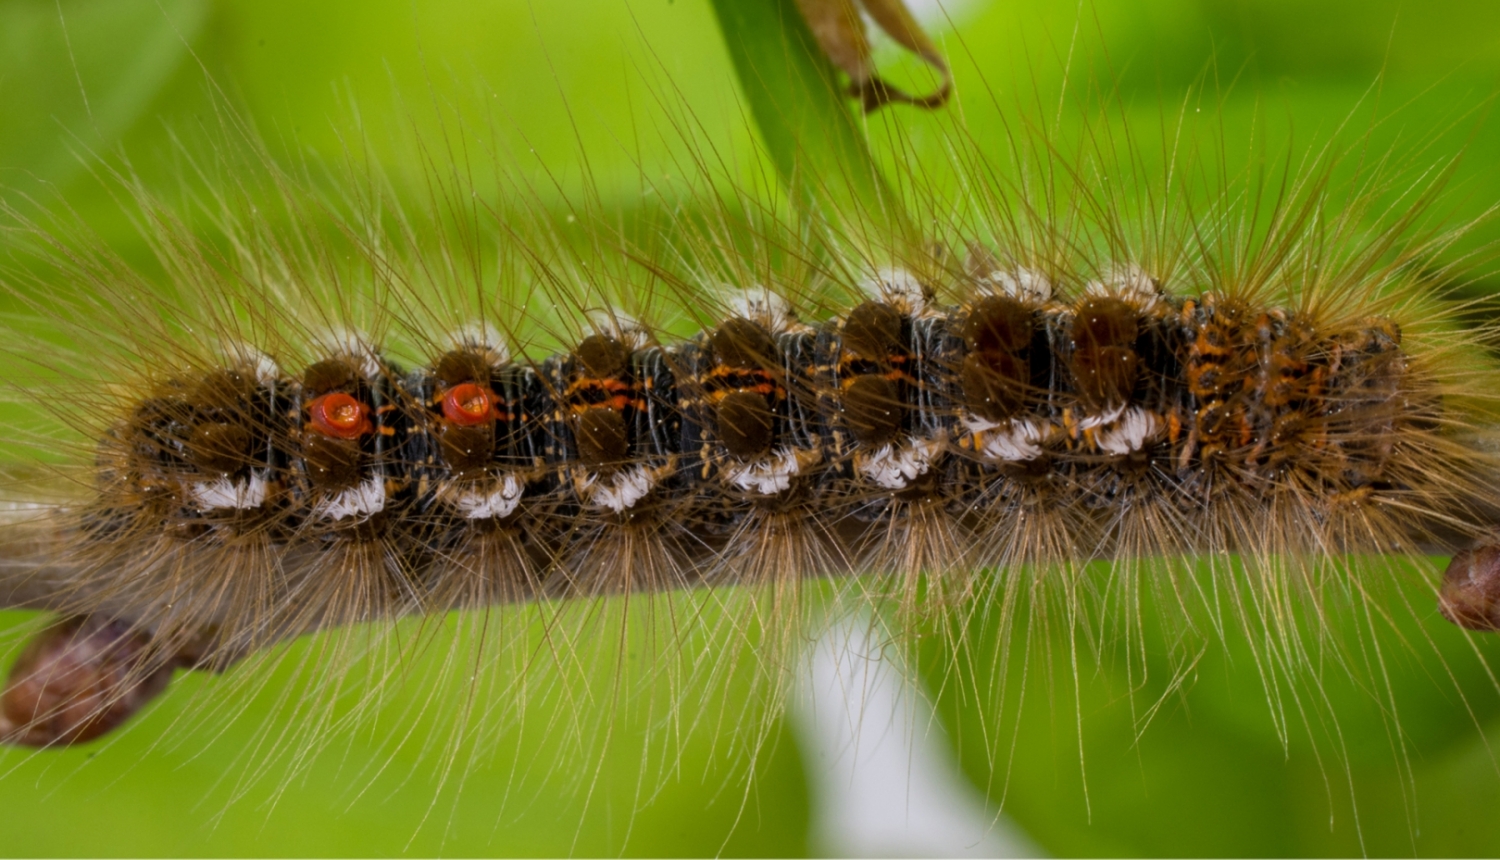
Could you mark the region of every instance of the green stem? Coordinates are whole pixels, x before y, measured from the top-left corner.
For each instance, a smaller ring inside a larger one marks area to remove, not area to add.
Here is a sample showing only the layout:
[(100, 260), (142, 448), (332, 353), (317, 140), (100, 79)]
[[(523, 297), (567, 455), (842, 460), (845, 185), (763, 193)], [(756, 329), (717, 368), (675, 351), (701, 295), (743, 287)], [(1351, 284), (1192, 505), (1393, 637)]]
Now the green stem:
[(711, 0), (745, 98), (768, 154), (799, 208), (821, 207), (836, 222), (855, 214), (866, 227), (894, 229), (905, 225), (905, 216), (879, 171), (848, 100), (839, 87), (837, 73), (819, 49), (794, 0)]

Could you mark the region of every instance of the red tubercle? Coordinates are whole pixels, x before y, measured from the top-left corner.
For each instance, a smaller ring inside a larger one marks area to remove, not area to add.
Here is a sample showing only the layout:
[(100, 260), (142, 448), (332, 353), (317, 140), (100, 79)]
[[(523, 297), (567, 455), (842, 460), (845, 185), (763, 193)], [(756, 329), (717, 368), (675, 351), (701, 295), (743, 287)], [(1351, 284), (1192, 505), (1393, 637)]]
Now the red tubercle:
[(473, 383), (462, 383), (448, 389), (442, 400), (442, 408), (444, 417), (455, 425), (464, 426), (472, 426), (496, 420), (498, 413), (495, 402), (497, 398), (491, 390)]
[(338, 439), (353, 440), (373, 431), (373, 426), (369, 418), (369, 408), (353, 396), (341, 391), (321, 396), (307, 403), (311, 429), (325, 436)]

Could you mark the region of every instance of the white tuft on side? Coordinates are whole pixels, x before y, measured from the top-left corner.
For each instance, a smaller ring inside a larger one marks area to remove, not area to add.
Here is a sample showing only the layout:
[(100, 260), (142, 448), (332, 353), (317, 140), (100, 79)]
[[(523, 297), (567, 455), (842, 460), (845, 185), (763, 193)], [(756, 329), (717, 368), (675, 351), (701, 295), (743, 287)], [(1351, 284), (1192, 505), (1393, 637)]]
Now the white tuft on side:
[(258, 384), (268, 386), (280, 378), (281, 370), (278, 364), (266, 353), (244, 342), (232, 342), (224, 345), (223, 352), (228, 363), (238, 368), (248, 370), (252, 373)]
[(465, 518), (473, 520), (490, 519), (503, 519), (511, 515), (517, 508), (525, 490), (525, 483), (507, 474), (501, 481), (498, 488), (485, 492), (467, 490), (461, 493), (453, 500), (453, 504)]
[(916, 276), (906, 269), (895, 267), (878, 268), (873, 276), (860, 284), (861, 289), (872, 298), (893, 305), (906, 314), (913, 317), (921, 316), (927, 308), (928, 300), (928, 292)]
[(603, 479), (591, 474), (582, 485), (591, 502), (618, 514), (630, 508), (651, 492), (657, 481), (656, 476), (644, 466), (636, 466)]
[(263, 476), (252, 473), (251, 477), (244, 481), (234, 481), (228, 478), (222, 478), (212, 481), (194, 483), (190, 489), (191, 496), (205, 510), (230, 509), (246, 510), (258, 508), (264, 504), (267, 491), (267, 482)]
[(1157, 281), (1135, 264), (1128, 264), (1116, 268), (1101, 280), (1091, 281), (1085, 285), (1084, 292), (1089, 295), (1121, 298), (1144, 310), (1151, 308), (1160, 298), (1161, 292)]
[(988, 281), (996, 295), (1008, 297), (1027, 303), (1038, 304), (1049, 301), (1053, 294), (1053, 286), (1046, 276), (1034, 270), (1022, 267), (1010, 271), (998, 270), (990, 273), (982, 279)]
[(635, 318), (616, 309), (593, 309), (586, 312), (587, 318), (598, 333), (616, 338), (632, 350), (644, 348), (650, 341), (650, 333), (646, 327)]
[(1080, 417), (1078, 421), (1078, 430), (1086, 432), (1112, 424), (1120, 419), (1125, 412), (1126, 407), (1122, 405), (1103, 413), (1086, 415)]
[(511, 351), (500, 331), (486, 321), (480, 320), (464, 324), (449, 334), (448, 339), (454, 348), (462, 350), (473, 350), (482, 352), (488, 365), (492, 367), (498, 367), (509, 362), (512, 355)]
[(773, 334), (789, 330), (795, 320), (790, 304), (785, 298), (760, 285), (742, 289), (727, 287), (721, 293), (728, 317), (744, 318), (760, 324)]
[(886, 445), (861, 460), (858, 465), (859, 471), (879, 486), (889, 489), (903, 489), (914, 479), (927, 472), (944, 447), (940, 440), (922, 439), (909, 436), (905, 443), (897, 445)]
[(367, 518), (383, 510), (386, 498), (384, 480), (379, 476), (369, 478), (354, 488), (345, 490), (316, 504), (312, 512), (314, 516), (337, 520), (353, 517)]
[(380, 377), (383, 370), (378, 350), (366, 335), (354, 329), (339, 327), (333, 327), (314, 338), (315, 345), (331, 354), (349, 357), (354, 360), (361, 375), (368, 380), (374, 380)]
[(1142, 450), (1148, 442), (1158, 437), (1165, 429), (1165, 423), (1159, 415), (1137, 407), (1133, 407), (1124, 412), (1114, 421), (1099, 426), (1094, 435), (1096, 443), (1101, 450), (1114, 455), (1121, 456)]
[(992, 422), (973, 415), (967, 415), (962, 419), (965, 428), (981, 441), (979, 452), (988, 459), (995, 461), (1020, 462), (1034, 460), (1043, 454), (1042, 442), (1046, 437), (1048, 428), (1045, 424), (1028, 419), (1015, 419), (999, 422)]
[(769, 457), (743, 466), (733, 471), (729, 479), (732, 484), (742, 490), (766, 496), (776, 495), (789, 489), (792, 481), (801, 471), (801, 464), (794, 450), (787, 448), (781, 448)]

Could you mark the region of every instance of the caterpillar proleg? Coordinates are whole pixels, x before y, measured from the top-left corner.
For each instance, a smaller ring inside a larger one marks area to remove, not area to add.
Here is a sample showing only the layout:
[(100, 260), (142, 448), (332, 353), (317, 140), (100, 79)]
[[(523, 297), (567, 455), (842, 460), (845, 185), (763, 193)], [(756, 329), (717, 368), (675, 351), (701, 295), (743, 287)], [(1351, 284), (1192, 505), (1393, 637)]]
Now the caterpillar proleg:
[[(7, 596), (53, 613), (13, 669), (2, 712), (19, 771), (99, 735), (105, 754), (138, 742), (165, 758), (232, 723), (243, 702), (266, 702), (223, 783), (229, 809), (269, 780), (273, 801), (360, 737), (382, 752), (339, 773), (356, 794), (420, 756), (439, 761), (432, 798), (461, 796), (491, 758), (508, 762), (521, 795), (536, 771), (556, 771), (579, 798), (628, 769), (630, 821), (702, 758), (790, 768), (780, 719), (811, 637), (854, 617), (941, 702), (937, 714), (958, 734), (968, 701), (982, 716), (962, 734), (967, 766), (995, 803), (1023, 806), (1006, 780), (1030, 752), (1020, 727), (1049, 707), (1086, 721), (1090, 674), (1124, 680), (1109, 695), (1141, 702), (1115, 752), (1154, 740), (1221, 653), (1256, 684), (1252, 702), (1287, 756), (1315, 734), (1325, 782), (1336, 783), (1365, 760), (1342, 741), (1337, 684), (1353, 682), (1380, 713), (1406, 780), (1410, 702), (1393, 665), (1428, 651), (1451, 677), (1436, 685), (1487, 720), (1486, 640), (1425, 622), (1494, 626), (1492, 532), (1497, 522), (1494, 331), (1454, 297), (1486, 258), (1472, 245), (1484, 222), (1443, 219), (1446, 160), (1366, 164), (1329, 146), (1296, 166), (1234, 168), (1227, 143), (1176, 115), (1154, 131), (1111, 115), (1069, 134), (1038, 118), (1009, 121), (1005, 139), (946, 124), (942, 165), (914, 160), (890, 182), (909, 225), (874, 212), (807, 208), (703, 157), (668, 179), (640, 170), (651, 207), (623, 214), (594, 192), (557, 194), (498, 154), (427, 139), (420, 182), (390, 178), (360, 150), (329, 167), (275, 156), (235, 124), (204, 154), (184, 152), (194, 191), (174, 199), (128, 171), (106, 174), (153, 253), (127, 260), (69, 219), (9, 208), (3, 278), (9, 387), (30, 431), (13, 434), (2, 547)], [(748, 832), (764, 799), (739, 785), (711, 785), (735, 832)], [(611, 758), (611, 736), (638, 724), (647, 740), (629, 762)], [(1067, 801), (1107, 819), (1119, 796)], [(442, 828), (443, 803), (429, 797), (416, 826)], [(1427, 553), (1470, 548), (1447, 571)], [(1342, 786), (1317, 799), (1344, 814)], [(1379, 830), (1365, 818), (1338, 833)]]

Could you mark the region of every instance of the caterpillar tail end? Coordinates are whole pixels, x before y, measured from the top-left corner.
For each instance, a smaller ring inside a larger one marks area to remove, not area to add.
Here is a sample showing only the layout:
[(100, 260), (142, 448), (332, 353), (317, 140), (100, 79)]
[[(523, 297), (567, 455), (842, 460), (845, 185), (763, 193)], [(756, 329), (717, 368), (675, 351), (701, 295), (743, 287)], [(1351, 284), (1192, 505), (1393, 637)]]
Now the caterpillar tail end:
[(1500, 632), (1500, 536), (1489, 536), (1481, 539), (1471, 548), (1455, 555), (1445, 571), (1439, 595), (1439, 609), (1444, 617), (1457, 626), (1476, 631)]
[(57, 747), (83, 743), (99, 738), (124, 724), (167, 687), (178, 661), (161, 659), (150, 646), (150, 638), (121, 621), (97, 617), (68, 617), (32, 638), (14, 664), (0, 697), (0, 743), (33, 747)]

